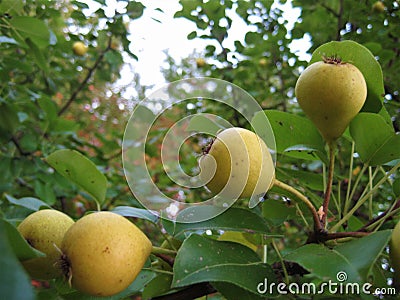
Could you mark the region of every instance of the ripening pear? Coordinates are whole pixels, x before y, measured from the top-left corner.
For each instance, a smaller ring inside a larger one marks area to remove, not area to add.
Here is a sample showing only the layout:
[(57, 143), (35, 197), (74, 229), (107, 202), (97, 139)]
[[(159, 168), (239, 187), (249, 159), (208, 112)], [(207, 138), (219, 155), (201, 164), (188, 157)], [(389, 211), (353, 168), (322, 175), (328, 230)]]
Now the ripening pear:
[(372, 7), (372, 11), (375, 13), (382, 13), (384, 12), (386, 7), (385, 6), (383, 2), (381, 1), (377, 1), (373, 3)]
[(74, 288), (84, 293), (95, 296), (108, 296), (116, 294), (127, 288), (134, 280), (141, 270), (150, 254), (152, 249), (152, 245), (150, 241), (142, 231), (126, 218), (120, 215), (110, 212), (96, 212), (85, 216), (80, 219), (69, 229), (65, 235), (61, 245), (61, 250), (63, 254), (61, 261), (63, 268), (64, 274)]
[(398, 222), (393, 231), (390, 243), (390, 248), (389, 246), (390, 252), (390, 258), (391, 264), (393, 268), (395, 271), (394, 280), (397, 285), (400, 286), (400, 222)]
[(316, 62), (307, 67), (299, 77), (295, 87), (295, 93), (300, 106), (308, 117), (315, 125), (322, 135), (326, 142), (330, 143), (340, 137), (348, 126), (351, 120), (358, 114), (365, 102), (367, 95), (367, 86), (363, 75), (358, 68), (351, 64), (343, 62), (339, 59), (335, 58), (328, 58), (323, 61)]
[(62, 240), (66, 232), (75, 222), (67, 215), (59, 211), (51, 209), (44, 209), (31, 214), (21, 222), (17, 228), (18, 230), (31, 246), (47, 255), (46, 256), (31, 259), (23, 261), (22, 264), (32, 278), (37, 279), (46, 280), (62, 276), (62, 273), (60, 267), (57, 263), (61, 255), (60, 250)]
[(206, 61), (202, 58), (197, 58), (196, 60), (196, 64), (197, 68), (202, 68), (206, 65)]
[(266, 193), (273, 184), (275, 177), (275, 172), (274, 163), (268, 148), (263, 140), (255, 133), (243, 128), (232, 127), (224, 130), (218, 133), (207, 153), (200, 158), (199, 165), (201, 170), (200, 177), (210, 191), (221, 196), (233, 199), (244, 198)]
[(74, 42), (72, 48), (73, 51), (76, 55), (81, 56), (85, 55), (88, 50), (88, 48), (83, 42), (77, 41), (78, 42)]

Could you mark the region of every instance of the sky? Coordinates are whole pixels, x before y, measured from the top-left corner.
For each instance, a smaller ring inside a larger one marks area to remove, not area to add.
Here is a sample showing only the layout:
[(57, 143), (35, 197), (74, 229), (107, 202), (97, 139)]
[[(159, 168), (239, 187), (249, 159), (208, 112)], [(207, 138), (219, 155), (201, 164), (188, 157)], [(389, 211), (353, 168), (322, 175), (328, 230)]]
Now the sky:
[[(138, 57), (138, 61), (133, 60), (126, 55), (124, 58), (127, 63), (125, 67), (121, 70), (122, 76), (120, 84), (126, 86), (131, 82), (133, 77), (132, 72), (140, 73), (140, 81), (142, 85), (159, 87), (165, 83), (164, 78), (160, 70), (163, 65), (165, 66), (165, 49), (177, 61), (190, 55), (194, 51), (198, 53), (202, 53), (209, 42), (201, 39), (188, 40), (187, 35), (196, 29), (195, 24), (183, 18), (174, 18), (175, 12), (180, 10), (181, 6), (178, 0), (140, 0), (146, 8), (141, 17), (131, 22), (129, 26), (131, 34), (129, 38), (131, 41), (131, 49)], [(232, 47), (235, 40), (243, 41), (246, 33), (251, 29), (244, 22), (244, 21), (233, 12), (227, 12), (233, 21), (228, 37), (224, 45), (226, 47)], [(284, 16), (289, 22), (288, 26), (291, 27), (300, 14), (299, 10), (293, 9), (291, 1), (287, 1), (285, 5), (278, 6), (285, 12)], [(119, 9), (123, 12), (125, 3), (114, 0), (106, 0), (106, 6), (109, 7), (109, 14), (113, 13), (115, 9)], [(293, 45), (293, 51), (304, 49), (307, 45), (307, 41), (301, 41)], [(80, 0), (83, 2), (88, 3), (90, 7), (89, 14), (91, 9), (95, 10), (97, 6), (93, 0)], [(162, 11), (157, 10), (159, 7)], [(307, 59), (306, 55), (303, 59)]]
[[(147, 85), (164, 83), (165, 81), (160, 71), (161, 66), (164, 64), (166, 57), (164, 50), (168, 50), (168, 53), (177, 61), (188, 56), (194, 51), (202, 53), (209, 42), (199, 39), (188, 40), (186, 36), (197, 28), (195, 24), (183, 18), (174, 18), (175, 12), (180, 10), (181, 6), (177, 0), (170, 1), (160, 0), (153, 1), (143, 0), (142, 2), (146, 7), (142, 17), (132, 22), (130, 27), (132, 34), (132, 44), (134, 52), (140, 59), (136, 62), (131, 62), (136, 71), (141, 75), (141, 82)], [(243, 40), (245, 34), (248, 30), (245, 23), (238, 17), (231, 13), (231, 17), (234, 18), (232, 27), (230, 32), (234, 33), (235, 37), (229, 38), (225, 46), (232, 46), (235, 39)], [(156, 11), (156, 8), (161, 8), (163, 12)], [(151, 18), (155, 18), (161, 22), (158, 22)]]
[[(135, 70), (141, 74), (143, 84), (154, 84), (163, 83), (164, 79), (160, 71), (166, 57), (163, 50), (168, 49), (169, 54), (176, 60), (187, 56), (195, 51), (201, 53), (209, 43), (201, 39), (188, 40), (187, 35), (194, 30), (196, 30), (195, 24), (183, 18), (174, 18), (175, 11), (180, 11), (181, 7), (178, 0), (141, 0), (146, 7), (142, 17), (132, 22), (130, 27), (132, 34), (132, 38), (134, 53), (138, 55), (139, 61), (133, 63)], [(232, 26), (224, 46), (232, 49), (235, 40), (244, 41), (245, 34), (249, 31), (249, 28), (242, 19), (233, 12), (227, 12), (232, 20)], [(279, 6), (285, 12), (284, 16), (289, 22), (288, 26), (291, 27), (300, 14), (300, 10), (294, 10), (290, 0), (284, 5)], [(300, 49), (305, 45), (303, 41), (294, 46), (294, 50)], [(161, 8), (163, 12), (156, 11), (156, 8)], [(153, 20), (152, 18), (158, 19), (160, 23)]]

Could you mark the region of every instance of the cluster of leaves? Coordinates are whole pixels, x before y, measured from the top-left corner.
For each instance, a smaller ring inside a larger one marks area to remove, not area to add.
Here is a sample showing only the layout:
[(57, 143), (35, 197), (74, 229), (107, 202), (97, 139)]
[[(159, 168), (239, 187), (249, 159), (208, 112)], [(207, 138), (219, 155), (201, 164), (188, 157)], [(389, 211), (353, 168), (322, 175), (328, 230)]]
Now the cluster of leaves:
[[(96, 209), (97, 205), (93, 200), (93, 190), (83, 189), (53, 170), (43, 158), (60, 149), (76, 149), (92, 158), (109, 182), (109, 187), (96, 184), (94, 197), (104, 193), (99, 204), (105, 209), (120, 201), (125, 204), (134, 205), (138, 202), (132, 198), (124, 179), (120, 157), (123, 131), (130, 112), (125, 108), (131, 105), (123, 96), (124, 88), (115, 89), (114, 84), (120, 77), (120, 69), (124, 63), (123, 55), (136, 59), (136, 55), (131, 51), (129, 21), (142, 16), (144, 7), (140, 2), (126, 1), (124, 10), (111, 12), (104, 1), (96, 1), (91, 7), (79, 1), (17, 1), (0, 1), (0, 46), (1, 50), (0, 67), (1, 86), (0, 91), (0, 164), (2, 171), (0, 176), (1, 210), (1, 245), (4, 255), (2, 259), (1, 293), (3, 298), (14, 299), (31, 299), (34, 294), (27, 277), (15, 260), (15, 256), (23, 260), (38, 254), (27, 253), (20, 243), (8, 245), (6, 236), (16, 237), (13, 227), (33, 211), (43, 207), (52, 207), (63, 211), (73, 217), (79, 217), (88, 210)], [(72, 44), (79, 40), (88, 46), (88, 52), (83, 57), (73, 53)], [(81, 174), (88, 173), (84, 167), (77, 171)]]
[[(106, 13), (104, 1), (98, 0), (99, 8), (89, 16), (85, 13), (88, 5), (76, 1), (58, 2), (4, 1), (0, 3), (0, 62), (2, 86), (0, 92), (0, 167), (1, 214), (0, 230), (1, 242), (1, 294), (8, 299), (61, 297), (67, 299), (88, 299), (88, 297), (70, 289), (64, 280), (40, 284), (34, 293), (17, 259), (39, 256), (21, 238), (14, 225), (32, 211), (51, 206), (78, 218), (88, 210), (107, 209), (139, 221), (154, 243), (160, 243), (163, 251), (153, 253), (144, 269), (128, 289), (109, 299), (120, 299), (140, 293), (143, 299), (190, 299), (209, 294), (230, 299), (261, 299), (266, 296), (287, 299), (288, 295), (261, 295), (258, 283), (320, 283), (330, 280), (337, 282), (338, 272), (346, 272), (349, 282), (372, 283), (374, 287), (386, 287), (388, 278), (392, 277), (386, 248), (393, 226), (398, 220), (400, 190), (399, 165), (400, 160), (399, 117), (399, 88), (396, 78), (399, 68), (399, 6), (397, 1), (385, 1), (386, 10), (379, 14), (371, 12), (372, 1), (364, 1), (355, 7), (352, 0), (328, 1), (293, 1), (293, 7), (301, 9), (300, 19), (292, 27), (275, 1), (222, 1), (181, 0), (182, 9), (174, 16), (187, 19), (196, 24), (197, 30), (187, 34), (189, 39), (199, 38), (210, 41), (202, 57), (207, 63), (197, 69), (192, 64), (198, 53), (179, 65), (170, 58), (171, 67), (163, 72), (168, 81), (196, 75), (204, 75), (229, 81), (249, 92), (265, 110), (276, 138), (277, 166), (275, 176), (305, 194), (316, 208), (321, 206), (326, 183), (327, 150), (321, 136), (311, 122), (303, 116), (294, 98), (294, 88), (297, 77), (307, 64), (291, 51), (292, 43), (309, 36), (311, 61), (321, 60), (322, 55), (336, 54), (360, 67), (368, 83), (368, 100), (361, 113), (354, 119), (345, 135), (339, 140), (331, 204), (328, 217), (329, 233), (341, 235), (350, 232), (362, 233), (365, 237), (348, 241), (329, 239), (324, 244), (310, 243), (313, 219), (304, 203), (285, 190), (275, 187), (269, 192), (264, 202), (250, 210), (244, 200), (212, 220), (191, 224), (182, 224), (160, 219), (145, 209), (131, 195), (124, 179), (120, 157), (123, 130), (130, 111), (119, 108), (132, 106), (111, 86), (119, 77), (123, 53), (135, 58), (129, 47), (128, 21), (141, 17), (144, 7), (138, 2), (127, 1), (123, 12)], [(205, 191), (184, 189), (176, 185), (166, 176), (159, 158), (159, 145), (164, 133), (177, 119), (198, 112), (216, 114), (235, 126), (250, 127), (237, 112), (197, 99), (189, 104), (180, 104), (166, 112), (150, 134), (145, 156), (154, 182), (172, 197), (183, 195), (189, 201), (201, 200)], [(200, 136), (188, 141), (180, 151), (180, 163), (189, 173), (196, 169), (196, 158), (206, 140)], [(232, 13), (236, 15), (250, 28), (241, 41), (235, 41), (232, 50), (226, 46), (232, 24)], [(73, 41), (83, 40), (89, 47), (88, 55), (79, 58), (71, 50)], [(192, 126), (198, 128), (204, 124), (200, 121)], [(175, 98), (185, 99), (184, 91)]]
[[(321, 60), (323, 56), (335, 55), (354, 64), (363, 72), (368, 84), (368, 99), (360, 114), (353, 121), (349, 129), (338, 142), (332, 198), (328, 216), (329, 232), (337, 232), (339, 237), (342, 232), (377, 232), (362, 239), (335, 247), (337, 243), (327, 242), (328, 247), (304, 245), (313, 223), (304, 205), (285, 191), (276, 187), (271, 190), (261, 208), (252, 211), (268, 220), (268, 231), (260, 236), (245, 233), (230, 235), (230, 240), (247, 245), (253, 243), (258, 246), (258, 252), (262, 258), (261, 246), (269, 245), (267, 255), (270, 266), (276, 267), (275, 274), (279, 273), (279, 260), (295, 262), (308, 271), (310, 280), (334, 279), (339, 270), (334, 265), (339, 265), (354, 275), (353, 282), (371, 282), (376, 286), (386, 286), (388, 278), (393, 276), (389, 269), (386, 246), (390, 235), (390, 230), (398, 220), (399, 196), (399, 142), (398, 127), (399, 87), (394, 77), (398, 69), (399, 48), (392, 43), (399, 39), (398, 25), (399, 7), (396, 1), (385, 1), (386, 8), (384, 12), (378, 13), (372, 10), (373, 1), (354, 7), (352, 1), (310, 2), (293, 2), (293, 6), (301, 9), (300, 19), (290, 28), (282, 10), (271, 1), (249, 1), (239, 4), (233, 1), (208, 2), (200, 1), (181, 1), (183, 8), (174, 16), (185, 18), (195, 23), (198, 29), (188, 34), (189, 39), (199, 38), (208, 40), (209, 44), (203, 53), (206, 65), (201, 67), (205, 75), (230, 81), (247, 90), (266, 111), (275, 135), (277, 154), (277, 178), (297, 188), (310, 198), (317, 209), (322, 205), (326, 182), (327, 165), (329, 160), (325, 143), (312, 123), (303, 116), (294, 97), (294, 86), (298, 75), (306, 65), (291, 49), (292, 43), (303, 38), (311, 40), (309, 52), (313, 54), (309, 63)], [(233, 11), (251, 28), (241, 41), (234, 41), (234, 48), (227, 47)], [(341, 247), (345, 247), (347, 251), (360, 254), (360, 243), (375, 240), (377, 248), (366, 254), (360, 259), (366, 263), (362, 268), (355, 258), (341, 252)], [(214, 286), (228, 298), (240, 295), (245, 298), (257, 279), (253, 279), (253, 285), (245, 287), (244, 281), (234, 283), (236, 287), (230, 287), (232, 294), (218, 284)], [(235, 113), (214, 105), (208, 111), (224, 117), (235, 126), (250, 126), (240, 118), (235, 118)], [(173, 65), (173, 70), (179, 70), (180, 76), (193, 77), (199, 70), (188, 68), (188, 62), (184, 61), (182, 65)], [(298, 282), (302, 270), (292, 270), (290, 265), (280, 274), (287, 280)], [(336, 252), (350, 267), (344, 267), (335, 259), (332, 265), (325, 263), (327, 257)], [(236, 230), (231, 227), (225, 228), (214, 225), (213, 237), (220, 238), (224, 231)], [(171, 81), (177, 79), (176, 74), (167, 69), (164, 73)], [(210, 276), (208, 281), (230, 281)], [(282, 237), (264, 239), (271, 233)], [(246, 208), (246, 203), (238, 203), (239, 207)], [(265, 278), (273, 280), (265, 270)], [(179, 280), (178, 275), (174, 271), (174, 280)], [(186, 240), (178, 254), (184, 251)], [(344, 40), (353, 40), (359, 42), (340, 42)], [(213, 224), (203, 227), (213, 229)], [(324, 257), (324, 261), (318, 261), (319, 256)], [(322, 30), (321, 24), (328, 24)], [(189, 272), (188, 277), (196, 276)], [(333, 40), (338, 42), (326, 43)]]
[[(126, 53), (136, 59), (130, 49), (129, 32), (126, 20), (141, 17), (144, 8), (142, 4), (134, 2), (127, 3), (125, 13), (105, 14), (106, 7), (101, 5), (92, 15), (87, 16), (88, 6), (78, 1), (66, 2), (47, 2), (39, 4), (31, 1), (2, 1), (0, 9), (1, 13), (1, 47), (3, 55), (0, 59), (2, 87), (0, 93), (0, 105), (1, 151), (0, 164), (4, 170), (1, 175), (1, 193), (8, 193), (18, 198), (26, 196), (35, 196), (61, 209), (74, 209), (70, 204), (74, 198), (90, 208), (90, 203), (85, 203), (88, 197), (80, 194), (79, 190), (51, 171), (41, 158), (60, 148), (72, 148), (88, 153), (105, 172), (116, 188), (109, 191), (109, 200), (113, 201), (121, 196), (127, 198), (127, 191), (121, 185), (121, 166), (119, 159), (124, 122), (129, 117), (128, 112), (120, 109), (128, 105), (121, 95), (121, 91), (111, 89), (113, 84), (120, 76), (119, 71), (123, 63), (122, 54)], [(72, 46), (75, 41), (82, 41), (90, 48), (86, 56), (78, 56), (73, 53)]]

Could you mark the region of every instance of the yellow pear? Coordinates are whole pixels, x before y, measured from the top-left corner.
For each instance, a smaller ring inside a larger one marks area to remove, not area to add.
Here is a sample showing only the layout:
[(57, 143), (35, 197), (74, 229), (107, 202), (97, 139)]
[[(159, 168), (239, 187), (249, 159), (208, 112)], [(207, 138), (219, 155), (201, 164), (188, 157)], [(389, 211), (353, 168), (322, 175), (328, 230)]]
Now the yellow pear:
[(62, 275), (60, 267), (57, 263), (61, 255), (60, 251), (61, 243), (65, 233), (75, 222), (67, 215), (59, 211), (51, 209), (46, 209), (44, 210), (40, 210), (31, 214), (21, 222), (17, 229), (32, 247), (46, 254), (46, 256), (26, 260), (22, 262), (23, 265), (32, 278), (45, 280), (54, 278)]
[(61, 249), (63, 253), (62, 262), (65, 276), (69, 279), (73, 287), (82, 292), (90, 295), (99, 296), (108, 296), (116, 294), (122, 291), (130, 285), (138, 275), (147, 259), (152, 249), (152, 245), (150, 241), (143, 232), (127, 219), (117, 214), (110, 212), (97, 212), (85, 216), (80, 219), (67, 231), (62, 242)]
[(202, 68), (206, 65), (206, 61), (202, 58), (197, 58), (196, 60), (196, 64), (197, 68)]
[(73, 51), (76, 55), (81, 56), (85, 55), (88, 50), (88, 48), (83, 42), (77, 41), (78, 42), (74, 42), (72, 48)]
[(253, 132), (243, 128), (232, 127), (224, 130), (217, 134), (215, 139), (206, 154), (200, 157), (199, 164), (201, 170), (200, 177), (210, 191), (223, 197), (227, 197), (232, 199), (245, 198), (262, 194), (267, 192), (272, 185), (275, 178), (275, 170), (273, 161), (270, 153), (264, 141)]
[(260, 58), (258, 63), (260, 67), (267, 67), (268, 65), (268, 61), (267, 59), (263, 57), (264, 58)]
[(375, 13), (380, 13), (384, 12), (385, 8), (386, 8), (383, 2), (381, 1), (376, 1), (372, 6), (372, 11)]
[(358, 68), (349, 63), (345, 63), (336, 58), (329, 58), (322, 61), (316, 62), (307, 67), (299, 77), (295, 87), (295, 93), (300, 106), (308, 117), (313, 122), (320, 132), (325, 140), (329, 143), (340, 137), (348, 126), (350, 122), (358, 113), (364, 104), (367, 94), (367, 86), (363, 75)]

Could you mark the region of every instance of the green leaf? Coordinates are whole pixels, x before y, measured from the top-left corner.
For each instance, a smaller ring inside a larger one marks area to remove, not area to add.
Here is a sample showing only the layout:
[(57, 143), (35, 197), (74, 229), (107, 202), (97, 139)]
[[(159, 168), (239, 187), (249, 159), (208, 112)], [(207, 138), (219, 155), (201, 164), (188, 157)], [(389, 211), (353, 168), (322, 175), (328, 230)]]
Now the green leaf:
[(30, 52), (33, 56), (37, 65), (44, 71), (47, 72), (49, 71), (48, 67), (47, 62), (43, 53), (38, 47), (35, 43), (34, 44), (30, 38), (26, 38), (25, 41), (29, 48), (30, 48)]
[(399, 197), (400, 195), (400, 177), (396, 179), (395, 179), (392, 185), (393, 193), (397, 196), (395, 197)]
[(347, 40), (345, 41), (333, 41), (322, 45), (316, 49), (313, 53), (310, 63), (311, 64), (315, 62), (323, 60), (323, 57), (335, 56), (340, 57), (342, 61), (350, 63), (354, 65), (362, 72), (367, 84), (367, 98), (362, 111), (367, 112), (379, 112), (382, 106), (384, 92), (383, 75), (381, 67), (369, 49), (356, 42)]
[(24, 13), (23, 8), (24, 10), (24, 2), (21, 0), (3, 0), (1, 1), (0, 2), (0, 11), (2, 14), (7, 13), (11, 15), (17, 15), (22, 14)]
[(262, 211), (264, 218), (270, 222), (274, 225), (279, 225), (283, 223), (285, 221), (289, 219), (293, 220), (297, 218), (297, 212), (295, 207), (291, 206), (289, 206), (282, 201), (272, 200), (273, 199), (268, 199), (262, 203)]
[(171, 290), (172, 279), (172, 275), (166, 274), (159, 274), (146, 285), (143, 291), (142, 296), (143, 299), (150, 299), (168, 292)]
[(35, 298), (33, 289), (28, 276), (24, 271), (21, 265), (17, 259), (9, 242), (6, 226), (6, 222), (2, 221), (0, 224), (0, 254), (1, 252), (0, 261), (0, 284), (1, 298), (9, 300), (18, 300), (22, 299), (27, 300), (34, 300)]
[[(390, 230), (385, 230), (376, 232), (362, 238), (356, 239), (347, 243), (335, 247), (335, 251), (343, 255), (358, 272), (361, 276), (364, 281), (367, 281), (368, 276), (375, 262), (378, 258), (390, 240), (392, 231)], [(362, 251), (358, 250), (362, 249)]]
[(219, 130), (224, 129), (230, 125), (226, 123), (225, 124), (221, 122), (225, 121), (222, 118), (213, 116), (199, 115), (194, 115), (190, 120), (188, 126), (186, 130), (191, 131), (213, 135), (215, 136)]
[(141, 2), (131, 1), (130, 1), (127, 6), (126, 9), (127, 9), (127, 13), (131, 20), (136, 19), (142, 16), (145, 7)]
[(393, 127), (387, 123), (383, 117), (377, 114), (369, 113), (359, 113), (350, 124), (350, 132), (355, 142), (357, 152), (359, 153), (360, 157), (364, 163), (367, 163), (372, 166), (380, 165), (400, 158), (400, 135), (395, 133)]
[(33, 185), (34, 187), (35, 194), (40, 198), (45, 200), (45, 202), (51, 205), (53, 205), (56, 201), (56, 194), (55, 196), (53, 182), (49, 181), (45, 182), (45, 183), (40, 180), (36, 180)]
[(107, 185), (107, 179), (97, 168), (95, 164), (83, 155), (75, 150), (63, 149), (54, 152), (45, 158), (45, 161), (59, 173), (70, 180), (72, 182), (76, 184), (87, 192), (100, 204), (105, 200)]
[(16, 257), (21, 261), (33, 258), (46, 256), (43, 253), (31, 247), (19, 232), (16, 227), (11, 224), (5, 220), (0, 220), (6, 233), (10, 244)]
[(17, 114), (17, 110), (13, 108), (10, 104), (2, 103), (0, 105), (0, 141), (4, 141), (4, 142), (8, 141), (15, 131), (19, 123), (18, 115)]
[(54, 121), (54, 122), (52, 130), (56, 132), (72, 132), (78, 130), (79, 126), (75, 121), (71, 120), (63, 119), (59, 118), (55, 120)]
[(324, 191), (323, 176), (322, 174), (319, 174), (308, 171), (297, 170), (293, 169), (285, 168), (277, 168), (277, 173), (279, 173), (279, 177), (283, 179), (294, 179), (299, 182), (305, 187), (307, 187), (313, 190), (320, 191)]
[(46, 203), (36, 198), (30, 197), (25, 197), (18, 199), (15, 198), (7, 194), (5, 194), (6, 199), (11, 203), (15, 205), (24, 207), (29, 209), (33, 211), (37, 211), (43, 207), (50, 208), (50, 206)]
[(196, 31), (192, 31), (192, 32), (188, 34), (187, 39), (190, 40), (191, 40), (197, 37), (197, 32)]
[[(231, 207), (221, 214), (209, 220), (204, 221), (195, 223), (175, 223), (174, 227), (172, 230), (172, 234), (179, 235), (187, 231), (205, 230), (210, 229), (216, 229), (234, 231), (256, 232), (265, 233), (270, 233), (269, 226), (266, 220), (260, 216), (249, 210), (240, 208)], [(166, 223), (173, 223), (170, 221), (162, 220)]]
[(22, 37), (24, 40), (28, 38), (41, 49), (49, 45), (50, 37), (50, 33), (48, 28), (46, 24), (41, 20), (37, 18), (26, 16), (15, 16), (9, 21), (12, 27), (16, 30), (18, 34), (13, 37), (21, 41), (15, 36)]
[[(311, 273), (324, 281), (332, 280), (333, 282), (337, 282), (337, 274), (340, 272), (346, 272), (348, 282), (360, 282), (361, 278), (356, 269), (345, 256), (334, 250), (332, 250), (323, 245), (317, 244), (308, 244), (293, 251), (284, 257), (284, 260), (298, 263), (299, 264)], [(360, 253), (359, 249), (356, 253)]]
[(194, 234), (185, 240), (177, 254), (174, 266), (174, 274), (172, 287), (180, 287), (201, 282), (225, 282), (233, 284), (242, 288), (252, 293), (257, 294), (257, 283), (264, 282), (266, 277), (270, 283), (275, 281), (275, 276), (272, 269), (269, 265), (261, 263), (257, 254), (245, 246), (236, 243), (216, 241)]
[(42, 97), (37, 100), (38, 104), (43, 111), (45, 112), (46, 116), (46, 121), (50, 122), (50, 123), (56, 120), (57, 118), (57, 105), (50, 99), (46, 97)]
[[(233, 284), (224, 282), (213, 282), (212, 284), (227, 300), (244, 299), (259, 300), (266, 299), (265, 296), (258, 296), (253, 293), (252, 293)], [(256, 283), (257, 285), (260, 283)]]
[(123, 291), (115, 295), (106, 297), (102, 297), (90, 296), (77, 291), (67, 294), (62, 296), (63, 299), (69, 300), (114, 300), (127, 299), (128, 296), (134, 295), (139, 293), (143, 288), (147, 284), (156, 276), (154, 272), (146, 270), (142, 270), (133, 282)]
[[(273, 130), (276, 142), (276, 148), (277, 152), (291, 157), (314, 160), (319, 159), (316, 155), (325, 155), (325, 144), (320, 134), (312, 122), (307, 118), (284, 112), (273, 110), (267, 110), (265, 112)], [(257, 115), (252, 119), (252, 125), (256, 127), (253, 123), (257, 123), (257, 119), (261, 117)]]
[[(228, 241), (238, 243), (243, 245), (253, 250), (253, 251), (257, 251), (258, 246), (252, 242), (254, 241), (252, 240), (256, 240), (256, 239), (253, 234), (236, 231), (226, 231), (218, 237), (219, 242), (220, 241)], [(259, 244), (259, 241), (255, 243)], [(258, 237), (260, 236), (259, 234)]]
[(147, 220), (153, 223), (157, 223), (157, 222), (159, 218), (157, 214), (156, 213), (146, 209), (137, 208), (128, 206), (118, 206), (114, 208), (113, 207), (112, 212), (119, 214), (126, 217), (133, 217)]

